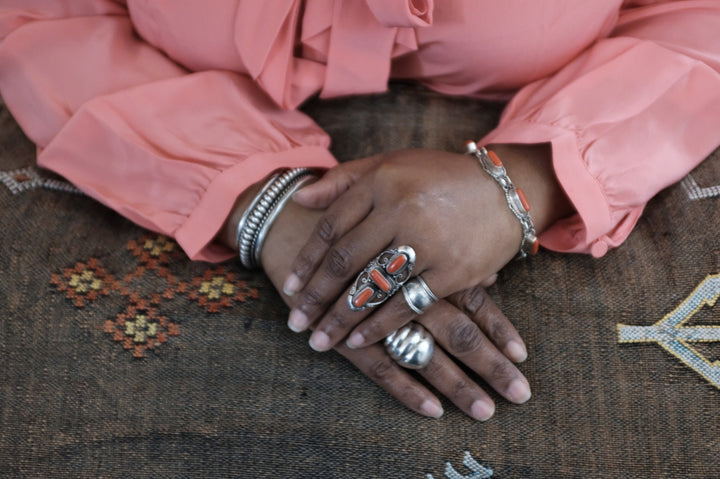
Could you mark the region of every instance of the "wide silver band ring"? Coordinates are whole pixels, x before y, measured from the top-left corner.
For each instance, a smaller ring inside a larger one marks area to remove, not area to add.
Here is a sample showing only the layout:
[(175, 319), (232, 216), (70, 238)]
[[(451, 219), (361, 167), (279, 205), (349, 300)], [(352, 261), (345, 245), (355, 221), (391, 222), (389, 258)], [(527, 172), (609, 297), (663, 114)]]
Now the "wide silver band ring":
[(428, 365), (432, 358), (434, 351), (434, 337), (423, 326), (416, 322), (410, 322), (389, 335), (385, 340), (385, 347), (390, 356), (400, 365), (406, 368), (413, 369), (420, 369)]
[(355, 280), (348, 294), (348, 305), (352, 311), (360, 311), (374, 307), (382, 303), (394, 295), (409, 278), (415, 262), (415, 252), (412, 247), (405, 245), (384, 251), (367, 265)]
[(424, 313), (427, 309), (438, 301), (438, 299), (433, 293), (423, 279), (419, 276), (411, 279), (402, 287), (403, 295), (408, 305), (413, 311), (419, 315)]

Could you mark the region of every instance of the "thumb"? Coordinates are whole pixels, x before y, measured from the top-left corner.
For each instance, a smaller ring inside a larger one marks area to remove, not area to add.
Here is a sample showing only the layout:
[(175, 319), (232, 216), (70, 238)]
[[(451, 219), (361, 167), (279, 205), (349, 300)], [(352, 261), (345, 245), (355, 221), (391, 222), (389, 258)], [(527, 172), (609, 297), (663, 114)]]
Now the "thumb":
[(491, 286), (496, 282), (498, 277), (497, 273), (495, 273), (490, 276), (480, 283), (480, 284), (483, 288), (487, 288)]
[(374, 166), (378, 161), (379, 157), (369, 157), (339, 164), (326, 172), (325, 175), (315, 182), (301, 189), (292, 195), (293, 200), (302, 206), (315, 209), (322, 209), (326, 208), (353, 185), (362, 176)]
[(355, 182), (348, 174), (341, 170), (342, 166), (341, 164), (326, 172), (319, 180), (304, 187), (293, 194), (292, 199), (297, 203), (307, 208), (320, 209), (326, 208)]

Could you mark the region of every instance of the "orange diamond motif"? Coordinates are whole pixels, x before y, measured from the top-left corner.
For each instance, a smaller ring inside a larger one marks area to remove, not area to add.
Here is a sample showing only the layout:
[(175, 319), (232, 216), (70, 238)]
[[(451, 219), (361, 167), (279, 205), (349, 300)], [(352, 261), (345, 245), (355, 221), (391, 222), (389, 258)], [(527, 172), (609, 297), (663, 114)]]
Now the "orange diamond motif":
[(142, 358), (147, 350), (155, 350), (159, 345), (167, 342), (169, 336), (179, 336), (179, 326), (169, 321), (167, 317), (158, 314), (156, 301), (140, 299), (133, 295), (131, 302), (124, 312), (118, 314), (115, 318), (107, 320), (105, 324), (105, 332), (112, 335), (114, 340), (123, 345), (124, 349), (132, 351), (135, 358)]
[[(202, 277), (197, 277), (192, 281), (188, 295), (189, 298), (196, 301), (209, 312), (216, 313), (223, 307), (227, 308), (232, 307), (234, 302), (244, 302), (248, 298), (259, 298), (258, 291), (253, 288), (249, 288), (246, 281), (235, 280), (235, 274), (226, 272), (222, 266), (217, 268), (207, 270)], [(181, 287), (185, 288), (185, 284)]]
[(55, 285), (58, 290), (65, 293), (66, 298), (73, 300), (76, 307), (80, 308), (84, 306), (87, 301), (93, 301), (102, 296), (107, 296), (110, 292), (118, 287), (118, 283), (113, 276), (107, 273), (100, 265), (99, 261), (94, 258), (86, 263), (82, 262), (77, 263), (73, 268), (68, 268), (64, 270), (63, 274), (53, 274), (51, 278), (51, 284)]

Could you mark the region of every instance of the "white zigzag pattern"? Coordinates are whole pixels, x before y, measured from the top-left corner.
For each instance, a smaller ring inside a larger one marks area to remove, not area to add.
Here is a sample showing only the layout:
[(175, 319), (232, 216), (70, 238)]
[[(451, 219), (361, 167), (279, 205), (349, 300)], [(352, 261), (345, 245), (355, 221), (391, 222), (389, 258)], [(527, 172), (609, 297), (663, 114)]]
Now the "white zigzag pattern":
[(8, 171), (0, 172), (0, 181), (15, 195), (37, 188), (44, 188), (52, 190), (79, 194), (83, 194), (81, 191), (68, 182), (60, 180), (42, 177), (36, 167), (29, 167)]
[(717, 185), (709, 187), (700, 187), (691, 175), (687, 175), (682, 181), (681, 184), (690, 199), (694, 200), (710, 198), (720, 196), (720, 185)]
[[(467, 450), (464, 455), (463, 464), (473, 472), (469, 475), (462, 475), (448, 462), (445, 469), (445, 476), (449, 479), (488, 479), (492, 477), (493, 473), (492, 469), (484, 467), (475, 460)], [(427, 479), (434, 479), (431, 474), (427, 474)]]

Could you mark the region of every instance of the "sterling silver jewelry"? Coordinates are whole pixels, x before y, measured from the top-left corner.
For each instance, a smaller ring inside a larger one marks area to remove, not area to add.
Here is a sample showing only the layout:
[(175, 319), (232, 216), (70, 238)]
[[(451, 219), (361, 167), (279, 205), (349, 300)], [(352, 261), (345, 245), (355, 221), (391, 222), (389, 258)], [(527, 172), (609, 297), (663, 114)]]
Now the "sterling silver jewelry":
[(423, 326), (416, 322), (410, 322), (389, 335), (385, 340), (386, 349), (389, 355), (401, 366), (412, 369), (419, 369), (427, 366), (432, 358), (434, 351), (434, 337)]
[(260, 251), (267, 233), (273, 222), (292, 193), (309, 179), (314, 177), (312, 168), (297, 168), (295, 169), (284, 169), (272, 175), (247, 209), (242, 215), (237, 227), (236, 240), (240, 260), (243, 266), (248, 269), (256, 269), (259, 265)]
[(499, 158), (493, 152), (489, 152), (483, 147), (478, 148), (475, 142), (470, 141), (466, 143), (467, 153), (476, 157), (483, 170), (495, 180), (502, 189), (511, 212), (516, 216), (520, 223), (523, 231), (523, 235), (518, 254), (516, 258), (521, 259), (527, 257), (528, 255), (537, 253), (539, 243), (531, 216), (529, 215), (530, 206), (522, 190), (514, 186)]
[(438, 301), (438, 299), (433, 293), (420, 275), (408, 281), (402, 288), (403, 295), (408, 305), (413, 311), (419, 315), (423, 314), (427, 309)]
[(404, 245), (383, 252), (369, 263), (358, 276), (354, 282), (348, 295), (348, 305), (352, 311), (360, 311), (377, 306), (396, 293), (401, 286), (408, 280), (415, 262), (415, 252), (412, 247)]
[(253, 260), (256, 265), (260, 265), (260, 256), (265, 239), (278, 214), (282, 211), (283, 207), (296, 191), (306, 184), (316, 179), (315, 175), (309, 174), (299, 176), (293, 181), (288, 186), (273, 206), (259, 230), (253, 248)]

